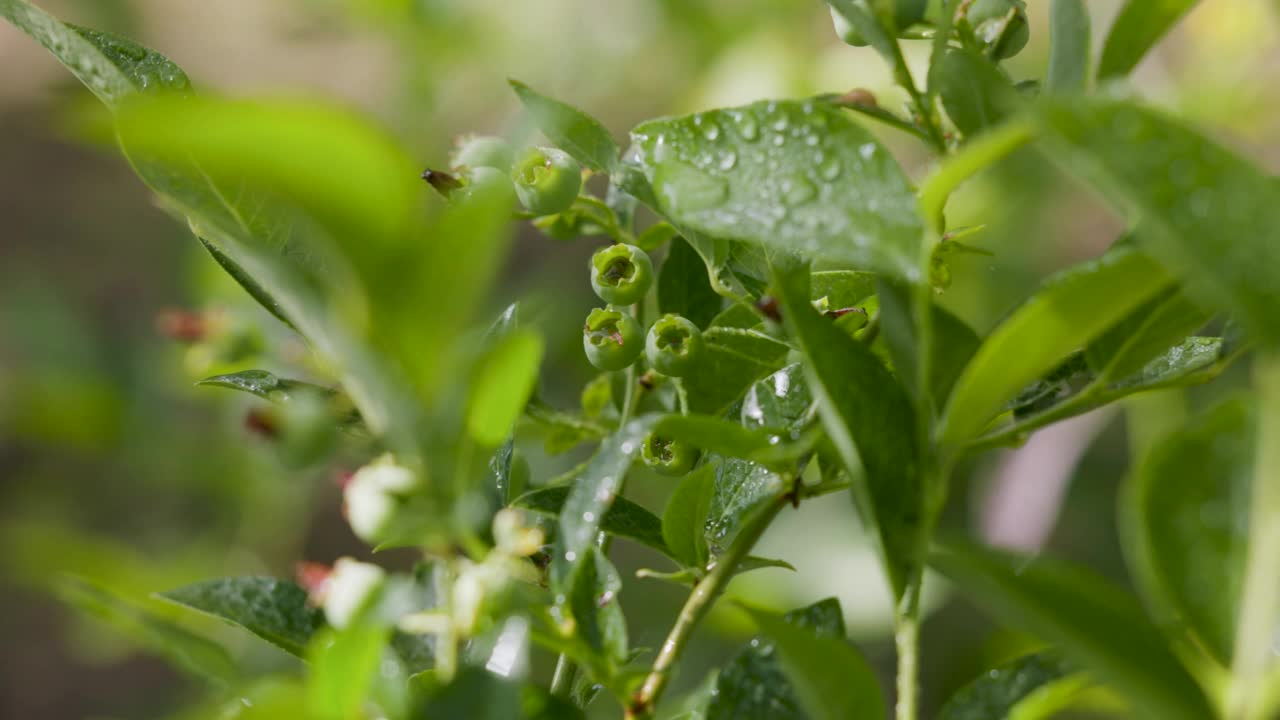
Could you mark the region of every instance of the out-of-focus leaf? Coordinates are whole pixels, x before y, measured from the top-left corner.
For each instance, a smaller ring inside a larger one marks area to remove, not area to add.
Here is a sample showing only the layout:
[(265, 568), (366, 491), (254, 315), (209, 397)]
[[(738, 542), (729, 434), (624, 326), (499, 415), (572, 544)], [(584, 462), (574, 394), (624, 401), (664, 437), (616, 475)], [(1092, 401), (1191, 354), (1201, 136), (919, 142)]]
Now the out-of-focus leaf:
[(1086, 357), (1090, 368), (1111, 378), (1122, 378), (1139, 371), (1147, 364), (1184, 340), (1207, 323), (1211, 315), (1190, 300), (1180, 289), (1174, 289), (1143, 305), (1092, 342), (1086, 349)]
[(1042, 560), (1033, 561), (993, 550), (948, 543), (932, 554), (930, 564), (954, 581), (976, 603), (1004, 623), (1039, 636), (1060, 648), (1065, 656), (1131, 700), (1134, 711), (1142, 717), (1182, 720), (1201, 720), (1214, 715), (1198, 685), (1181, 664), (1158, 629), (1152, 625), (1135, 599), (1093, 574), (1077, 568)]
[(58, 596), (72, 606), (107, 623), (144, 648), (166, 659), (175, 666), (222, 687), (234, 686), (238, 675), (236, 665), (223, 647), (209, 639), (191, 632), (144, 606), (121, 597), (102, 588), (79, 579), (70, 578), (57, 585)]
[(724, 456), (757, 460), (773, 454), (784, 438), (764, 428), (745, 427), (736, 423), (705, 415), (691, 414), (687, 415), (669, 415), (662, 418), (653, 428), (653, 433), (676, 439), (703, 450)]
[(833, 310), (850, 308), (859, 305), (876, 293), (876, 274), (866, 272), (837, 270), (814, 272), (811, 277), (811, 294), (814, 301), (827, 297), (829, 308)]
[(695, 364), (690, 374), (683, 379), (691, 411), (716, 415), (723, 412), (739, 399), (751, 384), (781, 367), (789, 349), (787, 345), (756, 330), (713, 325), (704, 332), (705, 351)]
[(1155, 261), (1129, 246), (1115, 247), (1100, 259), (1077, 266), (1046, 280), (1041, 289), (1004, 320), (985, 340), (954, 385), (941, 425), (940, 436), (942, 444), (954, 447), (977, 435), (1011, 398), (1039, 376), (1056, 366), (1071, 352), (1093, 340), (1122, 318), (1169, 286), (1171, 279)]
[(801, 253), (812, 258), (855, 265), (913, 282), (921, 279), (915, 262), (923, 233), (909, 181), (890, 154), (864, 129), (837, 107), (822, 101), (774, 101), (643, 123), (632, 132), (637, 160), (652, 185), (660, 211), (678, 227), (688, 227), (713, 237), (743, 240), (773, 250)]
[(721, 297), (710, 284), (705, 263), (687, 242), (678, 237), (671, 240), (667, 256), (662, 264), (657, 285), (658, 308), (660, 312), (684, 316), (700, 328), (707, 328), (720, 309)]
[[(599, 528), (608, 534), (633, 540), (669, 556), (675, 557), (664, 541), (662, 522), (658, 517), (642, 506), (624, 497), (617, 497), (605, 514)], [(512, 501), (514, 506), (545, 515), (556, 516), (560, 514), (571, 491), (571, 486), (550, 486), (531, 491)]]
[(850, 476), (859, 480), (853, 485), (853, 496), (868, 527), (875, 529), (882, 561), (896, 596), (900, 597), (923, 563), (924, 493), (920, 480), (915, 415), (905, 390), (863, 343), (852, 338), (814, 310), (808, 301), (807, 267), (776, 274), (775, 280), (783, 302), (783, 319), (803, 354), (805, 375), (827, 432)]
[[(945, 402), (956, 380), (982, 342), (974, 330), (964, 322), (931, 301), (930, 386), (933, 401), (937, 406)], [(915, 386), (918, 372), (917, 363), (919, 345), (912, 310), (913, 299), (909, 288), (886, 282), (879, 285), (880, 326), (897, 376), (913, 394), (919, 394)]]
[[(611, 674), (613, 668), (626, 661), (628, 649), (626, 621), (617, 597), (623, 586), (616, 570), (598, 547), (589, 546), (585, 560), (578, 564), (572, 578), (569, 594), (569, 607), (576, 622), (575, 632), (591, 649), (598, 658), (600, 669)], [(597, 681), (606, 681), (610, 675), (601, 675), (598, 670), (596, 677)]]
[[(775, 643), (766, 636), (755, 639), (726, 664), (715, 681), (715, 690), (710, 695), (704, 720), (785, 720), (790, 717), (799, 720), (807, 717), (802, 711), (775, 652)], [(846, 634), (838, 600), (830, 598), (786, 614), (782, 618), (785, 623), (809, 630), (820, 636), (843, 640)]]
[(1132, 477), (1125, 507), (1132, 543), (1130, 555), (1151, 601), (1171, 620), (1185, 622), (1224, 667), (1231, 664), (1249, 535), (1249, 507), (1253, 477), (1255, 425), (1252, 406), (1240, 399), (1220, 406), (1187, 426), (1173, 431), (1152, 448)]
[(559, 454), (572, 449), (582, 443), (603, 438), (609, 433), (609, 428), (594, 419), (577, 414), (557, 410), (549, 407), (535, 397), (526, 406), (526, 417), (548, 433), (544, 442), (548, 454)]
[(360, 623), (339, 631), (329, 629), (316, 634), (307, 651), (310, 672), (307, 691), (308, 706), (313, 717), (329, 720), (350, 720), (361, 716), (361, 709), (372, 690), (390, 635), (388, 628), (373, 624)]
[(535, 331), (528, 329), (516, 329), (497, 340), (479, 359), (472, 378), (467, 419), (467, 427), (473, 439), (483, 446), (497, 446), (509, 436), (516, 421), (522, 413), (536, 383), (544, 348), (542, 337)]
[(1063, 660), (1055, 652), (1042, 652), (1025, 656), (984, 673), (976, 680), (954, 694), (938, 714), (937, 720), (1009, 720), (1018, 716), (1019, 706), (1023, 701), (1056, 685), (1068, 691), (1081, 689), (1086, 682), (1075, 667)]
[(750, 613), (765, 637), (773, 643), (776, 658), (788, 681), (798, 707), (811, 720), (847, 720), (851, 718), (883, 718), (886, 714), (883, 696), (874, 672), (862, 655), (843, 638), (788, 622), (784, 617), (753, 609)]
[(573, 106), (548, 97), (537, 92), (520, 82), (511, 79), (510, 84), (540, 130), (555, 144), (585, 166), (599, 172), (610, 172), (618, 162), (619, 149), (609, 133), (599, 121)]
[(567, 700), (550, 695), (545, 689), (503, 678), (481, 667), (463, 666), (447, 686), (432, 688), (419, 717), (446, 720), (577, 720), (583, 718), (582, 711)]
[(991, 60), (974, 50), (956, 47), (948, 49), (938, 64), (930, 68), (930, 85), (936, 87), (948, 116), (959, 130), (968, 138), (986, 129), (997, 125), (1017, 109), (1020, 99), (1012, 84)]
[(1084, 0), (1052, 0), (1050, 12), (1050, 57), (1045, 86), (1047, 93), (1078, 93), (1085, 90), (1088, 81), (1091, 57), (1091, 21)]
[(307, 603), (307, 593), (295, 584), (268, 577), (238, 577), (206, 581), (159, 594), (160, 597), (188, 608), (217, 617), (246, 630), (296, 656), (302, 656), (312, 636), (323, 624), (321, 611)]
[[(828, 4), (844, 17), (863, 39), (892, 67), (901, 59), (901, 52), (897, 44), (895, 26), (890, 5), (880, 0), (825, 0)], [(906, 78), (898, 78), (900, 83)]]
[(197, 237), (201, 244), (218, 265), (230, 276), (256, 301), (272, 315), (289, 327), (297, 329), (287, 316), (279, 301), (243, 268), (220, 248), (201, 237)]
[[(1152, 110), (1120, 99), (1074, 99), (1043, 103), (1038, 114), (1053, 156), (1068, 170), (1095, 186), (1107, 199), (1132, 218), (1137, 226), (1136, 240), (1171, 270), (1185, 277), (1189, 293), (1217, 308), (1230, 310), (1251, 335), (1267, 346), (1280, 342), (1280, 316), (1274, 310), (1280, 303), (1280, 185), (1264, 171), (1196, 132)], [(1129, 6), (1155, 6), (1161, 3), (1135, 2)]]
[(1178, 20), (1196, 4), (1197, 0), (1127, 0), (1111, 27), (1104, 45), (1098, 69), (1098, 80), (1105, 80), (1113, 77), (1127, 75), (1156, 43), (1176, 24)]
[(704, 529), (714, 488), (716, 465), (707, 463), (685, 476), (671, 495), (664, 510), (661, 522), (661, 534), (672, 556), (684, 565), (692, 567), (704, 567), (708, 558), (707, 544)]

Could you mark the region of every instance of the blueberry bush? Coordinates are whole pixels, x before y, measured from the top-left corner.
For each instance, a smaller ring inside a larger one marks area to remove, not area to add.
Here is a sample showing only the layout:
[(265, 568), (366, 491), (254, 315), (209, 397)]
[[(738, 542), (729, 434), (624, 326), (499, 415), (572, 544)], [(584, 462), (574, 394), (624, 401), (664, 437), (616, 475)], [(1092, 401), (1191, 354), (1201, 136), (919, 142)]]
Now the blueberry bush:
[[(862, 88), (641, 121), (622, 144), (587, 112), (513, 80), (510, 85), (541, 139), (476, 136), (461, 139), (448, 166), (427, 170), (372, 120), (319, 102), (230, 99), (197, 90), (174, 62), (128, 39), (59, 21), (25, 0), (0, 0), (0, 15), (50, 50), (107, 108), (77, 116), (78, 132), (115, 141), (145, 185), (242, 289), (304, 343), (325, 385), (250, 369), (201, 381), (265, 400), (258, 423), (298, 463), (353, 446), (364, 464), (344, 484), (346, 521), (372, 549), (415, 548), (419, 563), (408, 573), (345, 557), (332, 566), (301, 565), (296, 579), (236, 576), (155, 591), (176, 607), (220, 618), (306, 661), (298, 674), (248, 678), (219, 644), (86, 583), (68, 587), (80, 606), (132, 622), (164, 656), (215, 682), (229, 702), (221, 718), (574, 718), (588, 713), (631, 718), (920, 718), (922, 587), (944, 579), (998, 622), (1038, 637), (1046, 648), (986, 672), (943, 704), (937, 718), (1040, 718), (1083, 706), (1096, 713), (1167, 720), (1264, 720), (1280, 713), (1280, 354), (1280, 183), (1246, 158), (1134, 95), (1125, 77), (1195, 1), (1126, 1), (1094, 54), (1089, 9), (1083, 0), (1034, 3), (1047, 16), (1052, 51), (1043, 77), (1015, 77), (1003, 63), (1027, 45), (1032, 26), (1023, 0), (828, 0), (834, 30), (846, 43), (875, 49), (908, 101), (893, 109)], [(1041, 428), (1141, 393), (1208, 383), (1234, 363), (1249, 364), (1253, 388), (1192, 417), (1131, 406), (1131, 433), (1150, 437), (1131, 469), (1119, 508), (1134, 595), (1084, 566), (1008, 553), (938, 531), (958, 466), (980, 453), (1020, 444)], [(896, 684), (885, 687), (847, 635), (834, 599), (780, 614), (742, 604), (760, 635), (689, 694), (666, 693), (692, 636), (733, 577), (788, 563), (752, 554), (765, 529), (790, 508), (833, 494), (849, 496), (870, 536), (895, 604)], [(1111, 204), (1128, 229), (1099, 256), (1050, 277), (984, 336), (937, 302), (976, 229), (948, 223), (948, 200), (969, 178), (1030, 147)], [(574, 282), (593, 289), (599, 304), (584, 318), (531, 318), (519, 302), (492, 319), (476, 316), (499, 272), (516, 223), (529, 223), (551, 238), (600, 245)], [(578, 328), (586, 360), (599, 371), (574, 407), (552, 407), (538, 392), (549, 327)], [(686, 587), (687, 600), (656, 649), (633, 644), (619, 598), (657, 581)], [(589, 459), (557, 478), (533, 477), (518, 447), (534, 437), (556, 453), (589, 446)], [(933, 160), (927, 177), (914, 181), (866, 124), (883, 124), (912, 137)], [(627, 476), (642, 465), (671, 478), (661, 513), (623, 497)], [(665, 568), (624, 579), (609, 557), (616, 538), (665, 556)], [(929, 47), (928, 72), (911, 72), (902, 49), (907, 41)]]

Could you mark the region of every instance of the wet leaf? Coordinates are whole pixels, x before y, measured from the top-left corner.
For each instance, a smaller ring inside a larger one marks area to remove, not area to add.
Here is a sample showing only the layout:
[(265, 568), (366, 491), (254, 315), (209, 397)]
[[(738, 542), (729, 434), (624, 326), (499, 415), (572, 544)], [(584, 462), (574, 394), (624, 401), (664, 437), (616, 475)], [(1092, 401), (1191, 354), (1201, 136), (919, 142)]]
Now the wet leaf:
[(323, 624), (322, 612), (308, 603), (306, 591), (292, 583), (268, 577), (238, 577), (206, 581), (158, 594), (161, 598), (194, 610), (216, 617), (243, 628), (296, 656), (302, 656), (311, 638)]
[(1025, 656), (984, 673), (977, 679), (953, 695), (939, 713), (936, 720), (1004, 720), (1017, 717), (1020, 703), (1057, 685), (1068, 691), (1080, 689), (1086, 682), (1072, 665), (1063, 660), (1055, 652), (1043, 652)]
[[(670, 556), (674, 556), (664, 541), (662, 521), (647, 509), (623, 497), (615, 499), (607, 511), (599, 528), (608, 534), (633, 540)], [(571, 491), (570, 486), (554, 486), (534, 490), (515, 499), (512, 505), (544, 515), (556, 516), (560, 514)]]
[(519, 81), (509, 80), (510, 84), (540, 130), (555, 144), (585, 166), (599, 172), (610, 172), (617, 163), (619, 149), (607, 130), (600, 122), (577, 108), (539, 93)]

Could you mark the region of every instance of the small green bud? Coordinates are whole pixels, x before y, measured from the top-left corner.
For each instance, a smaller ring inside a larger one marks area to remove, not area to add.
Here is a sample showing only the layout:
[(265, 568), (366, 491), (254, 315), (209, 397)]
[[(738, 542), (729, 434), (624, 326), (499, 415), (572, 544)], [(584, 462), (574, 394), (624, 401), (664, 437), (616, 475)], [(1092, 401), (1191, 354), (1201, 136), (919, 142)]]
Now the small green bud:
[(526, 208), (537, 215), (550, 215), (562, 212), (572, 206), (582, 187), (581, 167), (572, 157), (560, 150), (554, 148), (538, 147), (527, 150), (515, 164), (511, 176), (519, 199)]
[(514, 154), (510, 145), (502, 138), (494, 136), (472, 136), (459, 137), (454, 153), (450, 156), (451, 168), (493, 168), (506, 173), (510, 171), (513, 163)]
[[(990, 49), (1000, 43), (995, 49), (997, 60), (1012, 57), (1022, 50), (1028, 42), (1030, 34), (1024, 2), (1020, 0), (976, 0), (968, 9), (967, 17), (979, 41)], [(1015, 13), (1006, 28), (1006, 19), (1011, 12)], [(999, 43), (1003, 36), (1005, 42)]]
[(594, 291), (603, 301), (616, 305), (629, 305), (641, 302), (653, 282), (653, 269), (651, 260), (645, 251), (635, 246), (626, 244), (616, 244), (597, 251), (591, 259), (591, 283)]
[(323, 592), (323, 608), (326, 619), (331, 626), (340, 630), (350, 625), (371, 609), (380, 595), (385, 583), (386, 573), (381, 567), (344, 557), (337, 560)]
[(646, 338), (645, 353), (650, 366), (662, 374), (673, 377), (680, 377), (688, 374), (704, 351), (704, 342), (698, 327), (686, 318), (672, 314), (667, 314), (657, 320), (650, 329)]
[(699, 450), (678, 440), (651, 433), (646, 439), (641, 449), (641, 458), (645, 465), (661, 474), (671, 476), (682, 476), (692, 470), (699, 457)]
[(591, 364), (602, 370), (621, 370), (633, 364), (641, 353), (644, 341), (642, 329), (636, 320), (628, 314), (611, 308), (603, 309), (598, 308), (591, 311), (584, 327), (583, 339), (584, 351)]

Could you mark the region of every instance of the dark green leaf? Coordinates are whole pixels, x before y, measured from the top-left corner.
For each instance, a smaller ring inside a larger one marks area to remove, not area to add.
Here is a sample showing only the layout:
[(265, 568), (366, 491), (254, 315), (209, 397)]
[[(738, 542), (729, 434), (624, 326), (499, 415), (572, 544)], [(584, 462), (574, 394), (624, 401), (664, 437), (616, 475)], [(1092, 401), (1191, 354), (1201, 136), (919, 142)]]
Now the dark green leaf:
[[(939, 405), (945, 402), (955, 382), (982, 342), (974, 330), (964, 322), (931, 301), (930, 390), (934, 404)], [(917, 374), (918, 340), (916, 336), (916, 326), (911, 308), (913, 302), (910, 289), (891, 283), (883, 282), (879, 286), (880, 326), (897, 375), (913, 394), (918, 394), (915, 385)]]
[(1049, 93), (1078, 93), (1086, 90), (1091, 58), (1091, 22), (1084, 0), (1052, 0), (1050, 22), (1050, 61), (1044, 89)]
[(806, 267), (778, 275), (775, 280), (783, 302), (784, 321), (804, 356), (805, 377), (818, 405), (823, 424), (849, 475), (857, 480), (853, 487), (855, 501), (869, 527), (874, 527), (882, 559), (896, 597), (900, 597), (923, 563), (924, 498), (919, 469), (915, 416), (905, 390), (863, 343), (851, 338), (810, 306)]
[(1177, 22), (1187, 12), (1196, 4), (1197, 0), (1127, 0), (1111, 27), (1104, 45), (1098, 69), (1098, 78), (1102, 80), (1128, 74), (1146, 54)]
[(1098, 188), (1106, 198), (1134, 218), (1139, 227), (1135, 239), (1170, 269), (1185, 276), (1191, 295), (1233, 312), (1245, 328), (1263, 344), (1280, 343), (1280, 282), (1276, 282), (1280, 259), (1280, 184), (1259, 168), (1190, 129), (1155, 112), (1124, 101), (1109, 99), (1072, 100), (1044, 104), (1039, 114), (1055, 157), (1063, 166)]
[(882, 718), (887, 715), (882, 693), (874, 672), (863, 656), (842, 637), (819, 632), (787, 622), (783, 617), (765, 611), (751, 610), (751, 614), (765, 637), (773, 643), (777, 660), (788, 680), (798, 707), (811, 720), (848, 720), (852, 718)]
[[(767, 636), (755, 639), (724, 666), (715, 682), (715, 690), (710, 695), (705, 714), (705, 720), (801, 720), (805, 718), (775, 652), (775, 644)], [(842, 639), (846, 636), (839, 601), (831, 598), (785, 614), (782, 620), (790, 625), (810, 630), (823, 637)]]
[[(765, 429), (752, 428), (706, 415), (666, 415), (654, 426), (653, 431), (659, 435), (671, 437), (708, 452), (712, 452), (723, 456), (758, 460), (772, 451), (783, 441), (778, 434)], [(783, 392), (783, 398), (789, 397), (789, 393)]]
[(720, 309), (721, 298), (709, 282), (706, 266), (702, 259), (685, 240), (677, 237), (671, 240), (667, 256), (662, 264), (658, 280), (657, 298), (659, 311), (684, 316), (700, 328), (707, 328)]
[(724, 458), (716, 469), (714, 484), (704, 529), (709, 557), (713, 559), (719, 556), (730, 546), (741, 530), (757, 512), (789, 489), (789, 484), (783, 476), (763, 466), (743, 459)]
[(223, 647), (204, 637), (191, 632), (142, 604), (131, 601), (83, 580), (70, 577), (57, 585), (58, 596), (70, 605), (107, 623), (144, 648), (165, 658), (177, 667), (220, 686), (232, 686), (236, 681), (238, 671), (231, 658)]
[(766, 428), (781, 432), (791, 432), (800, 429), (809, 418), (813, 399), (800, 364), (796, 363), (785, 367), (751, 386), (744, 397), (741, 412), (741, 424), (748, 428)]
[(599, 172), (610, 172), (617, 164), (619, 149), (607, 130), (599, 121), (576, 108), (538, 93), (522, 83), (511, 79), (510, 83), (522, 103), (544, 135), (559, 147), (587, 167)]
[[(599, 528), (608, 534), (633, 540), (652, 548), (666, 555), (674, 556), (664, 541), (662, 521), (647, 509), (623, 497), (617, 497), (605, 514)], [(571, 491), (570, 486), (552, 486), (531, 491), (514, 500), (513, 505), (541, 514), (555, 516), (560, 514)]]
[(691, 411), (715, 415), (723, 412), (739, 399), (751, 384), (781, 367), (789, 349), (787, 345), (757, 330), (713, 325), (704, 332), (705, 351), (688, 376), (683, 378)]
[(1125, 507), (1131, 535), (1136, 541), (1131, 554), (1150, 600), (1170, 619), (1185, 622), (1224, 667), (1231, 665), (1248, 542), (1250, 505), (1253, 471), (1255, 424), (1251, 405), (1238, 399), (1221, 406), (1166, 436), (1150, 451), (1132, 477)]
[(1172, 289), (1140, 307), (1091, 343), (1085, 350), (1089, 367), (1109, 378), (1123, 378), (1139, 371), (1147, 364), (1183, 341), (1208, 322), (1211, 316), (1193, 302), (1179, 289)]
[(891, 155), (865, 130), (840, 109), (821, 101), (774, 101), (643, 123), (632, 132), (638, 161), (655, 192), (659, 210), (678, 227), (696, 230), (716, 238), (734, 238), (774, 250), (801, 253), (812, 258), (856, 265), (910, 281), (920, 281), (916, 260), (922, 233), (911, 185)]
[(1178, 660), (1157, 628), (1150, 622), (1134, 598), (1100, 578), (1082, 569), (1041, 560), (1034, 561), (992, 550), (949, 543), (933, 553), (930, 564), (950, 578), (981, 607), (1004, 623), (1037, 635), (1061, 648), (1065, 656), (1131, 700), (1133, 709), (1139, 716), (1167, 720), (1203, 720), (1214, 715), (1200, 689)]
[[(578, 564), (571, 581), (569, 606), (576, 624), (575, 631), (607, 668), (612, 668), (626, 661), (628, 650), (627, 627), (618, 598), (622, 583), (617, 571), (599, 548), (593, 545), (587, 548), (585, 560)], [(596, 679), (603, 682), (608, 678), (597, 674)]]
[(967, 137), (999, 124), (1017, 109), (1020, 99), (1012, 84), (993, 62), (977, 51), (965, 48), (950, 48), (942, 57), (939, 64), (930, 69), (930, 84), (936, 87), (947, 114), (958, 129)]
[(1074, 667), (1063, 660), (1055, 652), (1043, 652), (1025, 656), (987, 672), (952, 696), (937, 716), (937, 720), (1006, 720), (1014, 717), (1022, 701), (1056, 685), (1079, 687), (1083, 684), (1083, 679)]
[(1150, 258), (1128, 246), (1116, 246), (1099, 260), (1084, 263), (1047, 280), (1039, 291), (1019, 307), (987, 337), (956, 382), (942, 420), (940, 436), (943, 445), (956, 446), (977, 435), (1008, 401), (1034, 380), (1062, 362), (1066, 356), (1097, 337), (1136, 308), (1168, 287), (1171, 281), (1163, 269)]
[(664, 510), (661, 522), (661, 534), (672, 556), (686, 566), (702, 568), (709, 557), (704, 531), (714, 487), (717, 466), (707, 463), (685, 476), (671, 495)]
[(197, 611), (211, 615), (243, 628), (296, 656), (302, 656), (310, 639), (323, 623), (321, 612), (309, 604), (306, 591), (292, 583), (268, 577), (240, 577), (207, 581), (159, 594), (162, 598)]

